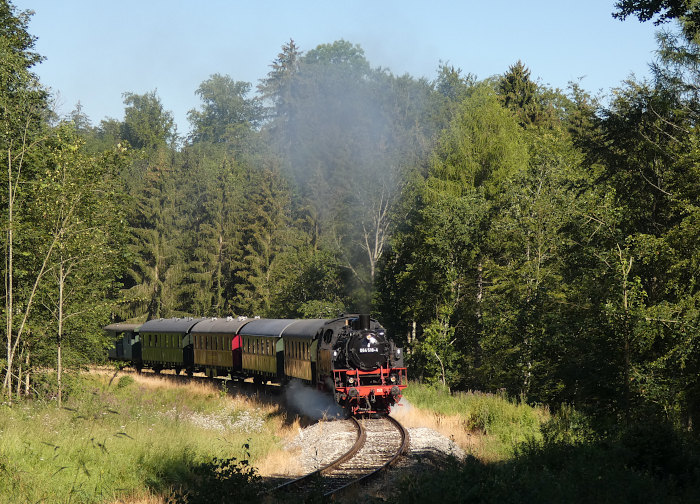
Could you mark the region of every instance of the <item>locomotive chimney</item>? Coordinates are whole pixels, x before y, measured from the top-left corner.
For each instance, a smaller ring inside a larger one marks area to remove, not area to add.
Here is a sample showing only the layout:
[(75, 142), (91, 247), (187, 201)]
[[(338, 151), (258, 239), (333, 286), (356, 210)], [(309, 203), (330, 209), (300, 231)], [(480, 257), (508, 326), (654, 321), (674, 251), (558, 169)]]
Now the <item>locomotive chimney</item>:
[(368, 314), (360, 314), (357, 322), (358, 326), (357, 329), (360, 330), (369, 330), (370, 328), (370, 315)]

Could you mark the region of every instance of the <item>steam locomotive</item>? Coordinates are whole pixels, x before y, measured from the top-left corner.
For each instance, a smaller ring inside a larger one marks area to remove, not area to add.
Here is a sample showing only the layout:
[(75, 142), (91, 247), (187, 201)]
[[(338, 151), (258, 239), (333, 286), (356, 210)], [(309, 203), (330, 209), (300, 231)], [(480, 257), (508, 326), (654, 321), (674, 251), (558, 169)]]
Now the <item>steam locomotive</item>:
[(377, 321), (364, 315), (342, 315), (335, 319), (319, 319), (203, 318), (178, 318), (150, 320), (141, 325), (117, 323), (104, 328), (113, 339), (114, 345), (108, 353), (111, 360), (127, 362), (138, 370), (149, 368), (158, 373), (164, 369), (174, 369), (178, 374), (183, 370), (190, 375), (200, 371), (210, 377), (253, 378), (258, 384), (270, 381), (283, 383), (295, 378), (334, 395), (335, 401), (353, 415), (372, 414), (387, 414), (392, 406), (399, 401), (407, 382), (407, 371), (404, 365), (402, 349), (396, 346)]

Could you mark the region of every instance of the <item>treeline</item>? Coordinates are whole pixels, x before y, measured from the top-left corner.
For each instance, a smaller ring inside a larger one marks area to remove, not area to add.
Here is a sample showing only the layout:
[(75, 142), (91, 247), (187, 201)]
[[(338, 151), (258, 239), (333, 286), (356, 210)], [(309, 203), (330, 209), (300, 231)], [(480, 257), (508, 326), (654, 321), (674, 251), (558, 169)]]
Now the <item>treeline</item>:
[[(29, 369), (67, 360), (73, 366), (100, 358), (106, 351), (99, 327), (111, 321), (181, 316), (331, 317), (342, 311), (372, 311), (408, 350), (412, 375), (456, 389), (500, 390), (528, 401), (556, 405), (566, 403), (610, 419), (661, 415), (690, 428), (700, 406), (698, 280), (700, 257), (698, 94), (700, 53), (692, 17), (666, 12), (668, 18), (681, 20), (680, 31), (661, 35), (651, 80), (624, 82), (604, 102), (573, 83), (566, 92), (540, 84), (521, 61), (500, 75), (482, 80), (444, 63), (431, 81), (371, 66), (360, 47), (341, 40), (305, 51), (288, 41), (257, 86), (215, 73), (195, 91), (202, 102), (188, 114), (191, 130), (179, 136), (172, 116), (155, 92), (124, 94), (124, 117), (92, 124), (78, 106), (67, 119), (52, 115), (48, 95), (31, 71), (40, 60), (27, 29), (28, 16), (0, 1), (0, 99), (3, 191), (2, 196), (5, 347), (1, 352), (5, 393), (19, 392)], [(617, 15), (638, 14), (632, 2), (625, 2)]]

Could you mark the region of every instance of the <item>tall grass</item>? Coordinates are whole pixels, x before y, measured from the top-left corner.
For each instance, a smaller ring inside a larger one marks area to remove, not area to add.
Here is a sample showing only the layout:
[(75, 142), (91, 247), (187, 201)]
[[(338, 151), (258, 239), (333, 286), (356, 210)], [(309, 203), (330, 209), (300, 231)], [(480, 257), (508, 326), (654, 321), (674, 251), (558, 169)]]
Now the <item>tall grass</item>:
[(183, 483), (196, 478), (196, 470), (214, 459), (249, 459), (252, 463), (278, 449), (284, 430), (284, 415), (274, 407), (250, 399), (229, 397), (213, 384), (175, 384), (166, 378), (126, 377), (111, 381), (109, 376), (81, 376), (75, 382), (63, 409), (50, 402), (34, 402), (11, 407), (0, 405), (0, 502), (105, 502), (140, 495), (175, 493)]
[[(438, 429), (441, 423), (449, 426), (448, 430), (456, 442), (476, 456), (485, 460), (500, 460), (511, 457), (519, 445), (525, 441), (541, 439), (540, 425), (550, 417), (545, 408), (537, 408), (510, 400), (506, 396), (473, 392), (461, 392), (452, 394), (445, 388), (424, 385), (412, 382), (405, 390), (405, 395), (412, 407), (429, 412), (434, 416)], [(475, 443), (474, 436), (479, 436), (479, 441)], [(465, 438), (467, 442), (459, 442)]]
[(569, 406), (564, 406), (551, 417), (545, 409), (530, 407), (497, 395), (474, 393), (450, 394), (445, 390), (413, 384), (404, 391), (412, 404), (422, 412), (428, 412), (453, 429), (482, 434), (481, 453), (472, 449), (472, 456), (460, 461), (454, 460), (437, 470), (425, 471), (403, 477), (387, 502), (405, 504), (432, 502), (438, 496), (442, 504), (477, 502), (486, 504), (561, 503), (583, 504), (594, 503), (700, 503), (700, 443), (692, 433), (675, 431), (669, 424), (650, 418), (640, 424), (622, 425), (610, 432), (595, 432), (586, 416)]

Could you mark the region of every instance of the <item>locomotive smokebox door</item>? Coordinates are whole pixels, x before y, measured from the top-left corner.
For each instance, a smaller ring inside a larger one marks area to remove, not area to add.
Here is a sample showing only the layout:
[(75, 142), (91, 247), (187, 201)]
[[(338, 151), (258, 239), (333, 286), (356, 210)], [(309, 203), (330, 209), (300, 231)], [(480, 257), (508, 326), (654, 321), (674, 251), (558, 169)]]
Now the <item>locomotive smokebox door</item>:
[(366, 330), (357, 333), (348, 340), (347, 352), (352, 362), (360, 369), (364, 371), (370, 371), (378, 368), (386, 361), (387, 353), (389, 349), (389, 345), (384, 334)]

